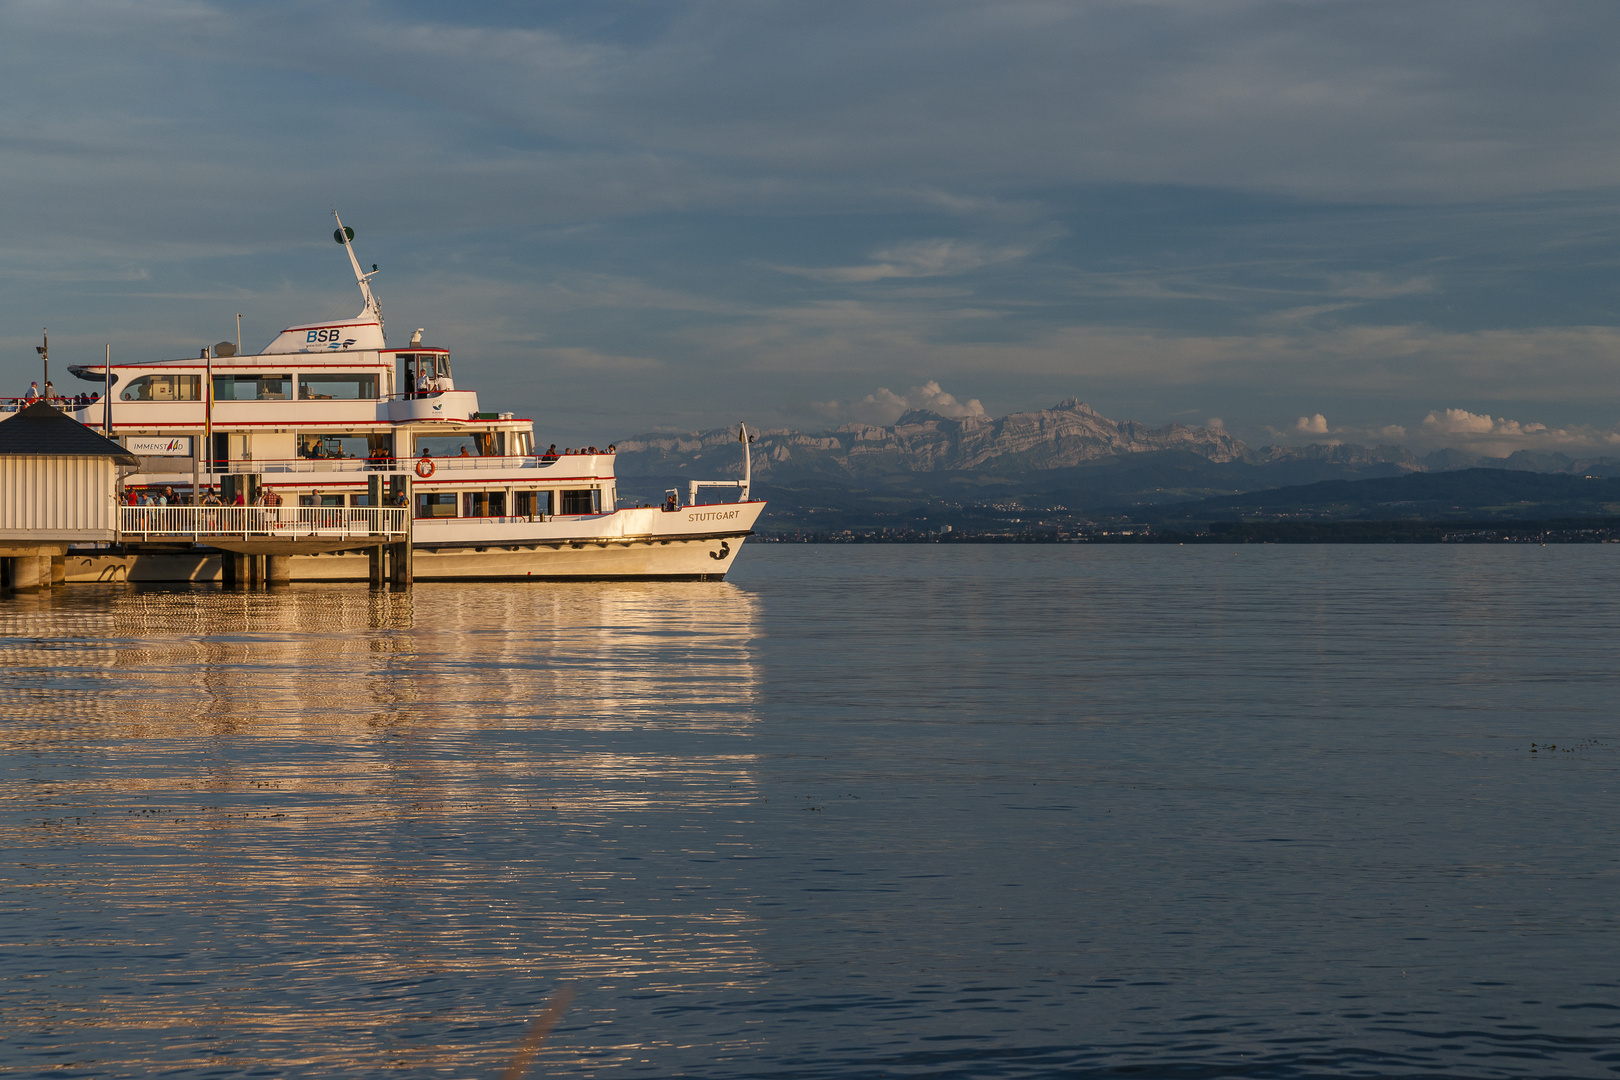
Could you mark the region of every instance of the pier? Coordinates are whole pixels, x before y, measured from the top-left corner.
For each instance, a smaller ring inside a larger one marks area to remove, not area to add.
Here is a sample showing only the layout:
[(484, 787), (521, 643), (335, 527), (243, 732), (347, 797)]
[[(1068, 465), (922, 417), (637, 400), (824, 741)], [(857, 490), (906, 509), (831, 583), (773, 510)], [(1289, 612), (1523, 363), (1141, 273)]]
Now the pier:
[(407, 586), (412, 583), (411, 514), (406, 507), (120, 506), (119, 542), (125, 549), (142, 545), (202, 544), (222, 552), (223, 582), (228, 588), (290, 584), (291, 557), (296, 555), (367, 549), (371, 563), (371, 586)]
[(143, 549), (219, 553), (225, 587), (252, 588), (290, 584), (292, 555), (366, 550), (370, 561), (369, 583), (375, 588), (407, 588), (413, 583), (411, 477), (400, 473), (370, 475), (367, 507), (246, 505), (258, 499), (259, 476), (239, 473), (220, 477), (227, 500), (245, 505), (132, 506), (119, 502), (120, 470), (140, 464), (134, 454), (41, 401), (0, 422), (0, 588), (33, 593), (65, 584), (65, 563), (71, 549), (139, 554)]

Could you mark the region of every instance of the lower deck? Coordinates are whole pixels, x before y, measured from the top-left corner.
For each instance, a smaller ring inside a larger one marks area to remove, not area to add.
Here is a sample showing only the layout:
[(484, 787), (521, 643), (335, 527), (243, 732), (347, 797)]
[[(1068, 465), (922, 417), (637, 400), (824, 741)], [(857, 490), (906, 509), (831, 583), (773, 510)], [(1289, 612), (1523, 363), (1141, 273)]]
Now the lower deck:
[[(628, 539), (475, 546), (415, 546), (412, 556), (415, 581), (519, 581), (641, 579), (721, 580), (727, 574), (747, 534), (660, 539)], [(221, 584), (225, 578), (220, 551), (177, 546), (169, 550), (155, 547), (125, 551), (69, 551), (65, 562), (66, 583), (120, 582)], [(290, 577), (293, 582), (368, 582), (371, 566), (366, 551), (290, 555)]]

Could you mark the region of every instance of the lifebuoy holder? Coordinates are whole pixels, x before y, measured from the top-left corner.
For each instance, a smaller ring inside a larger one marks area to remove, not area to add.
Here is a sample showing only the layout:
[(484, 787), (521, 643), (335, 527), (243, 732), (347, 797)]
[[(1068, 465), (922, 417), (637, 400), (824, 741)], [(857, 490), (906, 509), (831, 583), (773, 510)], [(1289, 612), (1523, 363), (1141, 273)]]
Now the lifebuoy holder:
[(419, 460), (415, 467), (415, 472), (418, 477), (425, 479), (431, 477), (434, 473), (436, 469), (435, 463), (430, 459), (425, 458)]

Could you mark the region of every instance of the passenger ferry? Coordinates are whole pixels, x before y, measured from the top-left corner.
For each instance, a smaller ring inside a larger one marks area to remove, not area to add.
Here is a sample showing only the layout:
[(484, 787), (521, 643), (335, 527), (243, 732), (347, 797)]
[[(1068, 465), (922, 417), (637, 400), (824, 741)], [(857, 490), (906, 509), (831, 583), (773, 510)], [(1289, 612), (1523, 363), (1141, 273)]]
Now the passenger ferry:
[[(389, 348), (370, 273), (363, 272), (352, 245), (354, 233), (339, 221), (334, 238), (344, 246), (365, 304), (354, 319), (289, 326), (257, 355), (242, 355), (227, 341), (186, 360), (70, 366), (71, 373), (106, 391), (103, 401), (56, 400), (81, 423), (105, 431), (142, 460), (139, 469), (125, 479), (125, 490), (218, 490), (223, 473), (251, 474), (285, 506), (358, 507), (377, 499), (412, 506), (413, 574), (419, 580), (606, 578), (723, 579), (766, 504), (750, 499), (749, 438), (739, 427), (744, 479), (690, 482), (685, 502), (675, 490), (658, 506), (618, 506), (612, 446), (560, 452), (538, 445), (531, 420), (481, 408), (476, 391), (458, 388), (447, 349), (425, 344), (418, 328), (405, 348)], [(137, 555), (123, 561), (130, 577), (147, 580), (206, 580), (216, 576), (206, 556), (178, 551), (162, 556)], [(295, 555), (293, 580), (366, 580), (366, 553)], [(738, 502), (696, 504), (701, 487), (741, 488)], [(95, 576), (108, 576), (98, 559), (84, 563)], [(379, 473), (388, 481), (389, 495), (376, 496)]]

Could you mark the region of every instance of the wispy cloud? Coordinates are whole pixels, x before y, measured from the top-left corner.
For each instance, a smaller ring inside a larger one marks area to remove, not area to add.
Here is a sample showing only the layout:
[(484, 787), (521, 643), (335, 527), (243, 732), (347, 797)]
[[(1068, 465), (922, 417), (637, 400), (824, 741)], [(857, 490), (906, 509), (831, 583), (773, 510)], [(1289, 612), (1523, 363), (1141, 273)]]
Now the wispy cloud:
[(957, 275), (976, 270), (988, 264), (1010, 262), (1023, 257), (1028, 252), (1015, 248), (988, 249), (976, 243), (939, 239), (904, 244), (871, 253), (871, 262), (862, 265), (821, 268), (782, 266), (776, 268), (786, 273), (819, 280), (844, 283), (861, 283), (893, 278), (921, 278)]

